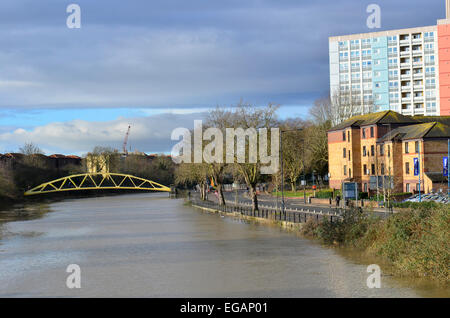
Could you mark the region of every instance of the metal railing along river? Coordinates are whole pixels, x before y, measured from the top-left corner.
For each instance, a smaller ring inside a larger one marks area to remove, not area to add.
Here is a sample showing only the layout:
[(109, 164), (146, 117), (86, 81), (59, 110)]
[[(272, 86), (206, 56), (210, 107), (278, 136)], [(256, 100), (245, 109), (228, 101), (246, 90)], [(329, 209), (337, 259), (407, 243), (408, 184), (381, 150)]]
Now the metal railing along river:
[(245, 216), (296, 223), (304, 223), (310, 218), (320, 221), (326, 219), (330, 220), (332, 222), (342, 218), (345, 209), (341, 208), (337, 208), (329, 210), (325, 210), (318, 208), (310, 207), (312, 208), (285, 208), (284, 214), (280, 208), (262, 204), (258, 204), (259, 210), (253, 210), (251, 204), (243, 202), (226, 202), (226, 205), (219, 205), (218, 203), (208, 200), (202, 200), (195, 196), (191, 196), (190, 201), (193, 205), (218, 211), (225, 213), (238, 213)]

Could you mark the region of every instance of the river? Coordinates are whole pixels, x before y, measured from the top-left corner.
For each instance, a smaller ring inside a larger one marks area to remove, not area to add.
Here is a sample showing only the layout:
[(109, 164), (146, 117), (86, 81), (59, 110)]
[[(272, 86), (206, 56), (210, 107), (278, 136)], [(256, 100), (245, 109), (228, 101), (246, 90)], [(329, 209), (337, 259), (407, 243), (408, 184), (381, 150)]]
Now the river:
[[(369, 289), (366, 284), (367, 266), (343, 256), (333, 249), (325, 248), (311, 241), (286, 232), (277, 227), (249, 223), (235, 218), (206, 213), (183, 204), (182, 200), (169, 199), (166, 194), (128, 194), (119, 196), (88, 198), (62, 201), (39, 206), (39, 218), (3, 223), (0, 229), (0, 297), (417, 297), (443, 295), (433, 289), (411, 287), (404, 282), (382, 275), (380, 289)], [(65, 270), (69, 264), (78, 264), (81, 270), (81, 289), (70, 289), (65, 285), (68, 274)]]

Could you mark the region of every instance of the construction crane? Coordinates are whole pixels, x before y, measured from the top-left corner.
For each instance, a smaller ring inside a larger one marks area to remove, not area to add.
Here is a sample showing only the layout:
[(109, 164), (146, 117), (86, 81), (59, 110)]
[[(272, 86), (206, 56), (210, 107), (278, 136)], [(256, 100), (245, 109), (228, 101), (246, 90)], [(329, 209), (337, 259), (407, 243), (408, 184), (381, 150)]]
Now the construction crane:
[(128, 139), (130, 131), (131, 125), (128, 125), (128, 128), (124, 139), (123, 146), (123, 155), (124, 157), (128, 156), (128, 152), (127, 147)]

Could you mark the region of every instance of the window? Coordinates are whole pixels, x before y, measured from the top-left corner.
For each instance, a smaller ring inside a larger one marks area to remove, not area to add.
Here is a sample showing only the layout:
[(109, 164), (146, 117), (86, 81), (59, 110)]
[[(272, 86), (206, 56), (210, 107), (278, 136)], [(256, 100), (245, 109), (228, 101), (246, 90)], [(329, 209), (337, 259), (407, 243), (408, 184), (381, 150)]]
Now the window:
[(346, 177), (347, 173), (347, 167), (348, 166), (344, 165), (344, 174)]
[(343, 158), (346, 158), (346, 148), (343, 148)]
[(406, 192), (410, 192), (410, 185), (408, 182), (406, 185)]
[(375, 164), (371, 164), (371, 174), (374, 175), (375, 175)]
[(392, 58), (394, 59), (388, 59), (388, 63), (390, 66), (395, 65), (398, 63), (398, 59), (396, 58)]
[(348, 159), (350, 162), (351, 158), (351, 152), (352, 151), (348, 150)]
[(409, 162), (406, 162), (405, 165), (405, 174), (409, 174), (410, 172), (409, 166)]
[(351, 177), (351, 168), (349, 168), (349, 177)]
[(408, 154), (409, 153), (409, 149), (408, 142), (405, 142), (405, 153)]
[(364, 192), (367, 192), (368, 190), (368, 188), (367, 183), (364, 183)]
[(419, 153), (419, 143), (417, 140), (415, 143), (415, 152), (418, 153)]
[(374, 156), (375, 154), (375, 150), (374, 152), (375, 148), (374, 150), (374, 145), (371, 145), (371, 156)]
[(380, 169), (381, 171), (381, 175), (384, 175), (385, 173), (385, 168), (384, 163), (381, 163)]
[(365, 163), (363, 166), (363, 171), (364, 175), (367, 175), (367, 166)]
[(346, 135), (344, 130), (342, 133), (343, 141), (347, 140), (346, 139)]
[(346, 132), (348, 133), (348, 138), (347, 139), (349, 143), (350, 141), (350, 131)]
[(388, 145), (388, 157), (390, 157), (390, 145)]
[(362, 135), (364, 140), (366, 137), (365, 128), (362, 129)]
[(389, 87), (393, 88), (397, 88), (398, 86), (398, 82), (394, 81), (389, 81)]
[(365, 157), (367, 153), (366, 150), (366, 146), (363, 146), (363, 156)]
[(380, 155), (383, 156), (384, 156), (384, 145), (380, 145)]
[(373, 137), (374, 137), (374, 127), (370, 127), (370, 136)]

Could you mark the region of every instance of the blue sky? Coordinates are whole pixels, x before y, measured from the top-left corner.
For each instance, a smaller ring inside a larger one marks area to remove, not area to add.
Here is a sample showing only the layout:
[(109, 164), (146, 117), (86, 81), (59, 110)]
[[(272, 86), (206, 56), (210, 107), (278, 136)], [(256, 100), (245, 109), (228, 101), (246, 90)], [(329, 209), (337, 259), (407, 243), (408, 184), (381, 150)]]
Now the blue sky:
[[(336, 0), (309, 1), (289, 0), (163, 0), (110, 0), (106, 1), (78, 0), (1, 0), (0, 5), (0, 152), (15, 151), (25, 142), (34, 142), (48, 153), (85, 153), (97, 145), (120, 147), (127, 125), (132, 124), (130, 142), (134, 149), (149, 152), (167, 152), (171, 149), (170, 133), (175, 124), (190, 128), (194, 119), (201, 119), (209, 108), (236, 104), (241, 98), (258, 106), (271, 102), (281, 104), (280, 117), (306, 116), (315, 99), (328, 93), (328, 36), (368, 32), (366, 7), (374, 1)], [(433, 25), (445, 15), (445, 1), (384, 0), (375, 2), (381, 7), (382, 28), (377, 30)], [(66, 28), (66, 6), (73, 2), (81, 6), (81, 29)]]

